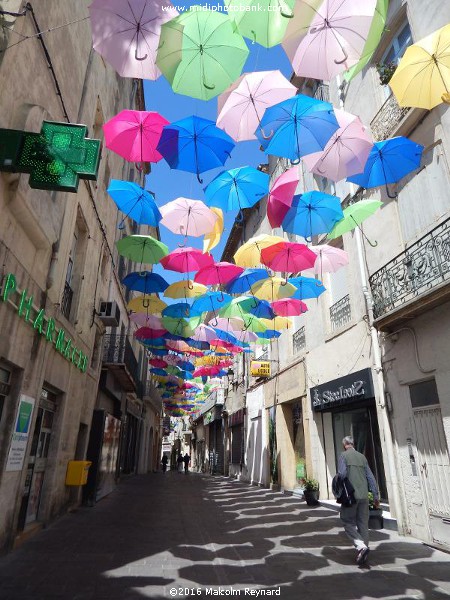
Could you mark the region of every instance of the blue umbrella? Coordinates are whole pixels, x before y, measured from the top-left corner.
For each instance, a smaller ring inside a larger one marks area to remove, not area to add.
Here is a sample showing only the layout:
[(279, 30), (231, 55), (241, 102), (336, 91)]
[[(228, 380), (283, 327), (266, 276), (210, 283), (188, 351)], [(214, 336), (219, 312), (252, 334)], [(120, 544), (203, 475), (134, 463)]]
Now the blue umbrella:
[(150, 348), (152, 347), (156, 347), (156, 348), (164, 346), (166, 341), (165, 338), (161, 337), (159, 338), (147, 339), (141, 340), (143, 341), (145, 346)]
[(191, 372), (185, 370), (181, 370), (180, 373), (177, 374), (177, 376), (185, 380), (192, 379), (193, 377), (192, 373), (189, 373)]
[[(162, 349), (158, 348), (150, 348), (150, 351), (152, 355), (159, 356), (164, 356), (168, 354), (168, 350), (166, 348)], [(144, 344), (145, 346), (147, 345), (145, 344)]]
[(217, 338), (223, 341), (230, 343), (234, 345), (239, 346), (241, 345), (241, 342), (235, 336), (230, 333), (217, 328), (213, 328), (217, 335)]
[(180, 302), (169, 305), (161, 312), (162, 316), (177, 318), (190, 318), (195, 316), (199, 316), (201, 313), (188, 303), (186, 302)]
[(331, 104), (300, 94), (273, 106), (267, 108), (261, 121), (261, 127), (255, 132), (260, 141), (265, 153), (289, 159), (297, 164), (302, 156), (323, 150), (333, 134), (340, 128), (336, 118)]
[(264, 332), (257, 332), (256, 335), (261, 339), (270, 339), (277, 338), (281, 336), (281, 332), (275, 330), (271, 330), (269, 329)]
[(291, 205), (282, 222), (282, 226), (283, 230), (300, 236), (308, 240), (314, 235), (330, 232), (336, 222), (340, 221), (344, 217), (339, 198), (322, 192), (312, 191), (303, 194), (295, 195)]
[(256, 306), (252, 305), (248, 307), (247, 313), (253, 315), (258, 318), (271, 319), (275, 318), (276, 315), (273, 310), (269, 302), (255, 298)]
[(389, 198), (395, 198), (396, 196), (390, 194), (386, 185), (396, 183), (413, 171), (419, 168), (424, 147), (402, 136), (378, 142), (374, 146), (367, 160), (364, 172), (348, 178), (347, 181), (354, 183), (359, 186), (368, 189), (385, 185)]
[(113, 199), (119, 210), (126, 214), (118, 228), (123, 228), (123, 224), (126, 217), (129, 217), (140, 224), (146, 224), (150, 226), (157, 227), (162, 217), (157, 207), (152, 193), (145, 190), (135, 183), (112, 179), (107, 190), (109, 194)]
[(150, 372), (156, 375), (163, 376), (167, 376), (168, 374), (168, 372), (163, 369), (159, 368), (152, 368), (151, 367)]
[(231, 137), (222, 130), (217, 127), (215, 122), (195, 116), (191, 116), (165, 126), (158, 144), (157, 149), (164, 158), (171, 168), (196, 173), (201, 184), (200, 174), (211, 169), (224, 165), (235, 145)]
[(199, 314), (209, 311), (216, 311), (226, 307), (231, 303), (232, 297), (228, 294), (220, 292), (215, 292), (209, 291), (201, 296), (197, 297), (193, 303), (192, 308)]
[(177, 363), (179, 368), (180, 368), (187, 371), (194, 371), (195, 369), (194, 365), (191, 362), (187, 361), (181, 361)]
[(227, 292), (234, 294), (242, 294), (250, 290), (251, 286), (259, 280), (267, 278), (267, 269), (255, 269), (247, 269), (240, 275), (228, 284), (226, 287)]
[(128, 274), (122, 281), (125, 286), (131, 290), (143, 292), (145, 294), (163, 292), (165, 291), (169, 284), (159, 275), (155, 273), (147, 271), (143, 271), (139, 272), (133, 272)]
[(224, 171), (214, 178), (205, 189), (205, 203), (209, 206), (219, 207), (226, 212), (234, 210), (239, 210), (242, 216), (242, 208), (250, 208), (268, 194), (270, 177), (269, 175), (252, 167), (247, 166)]
[(312, 298), (316, 298), (326, 291), (326, 288), (324, 287), (322, 282), (313, 278), (300, 276), (295, 278), (289, 278), (288, 282), (297, 287), (297, 291), (295, 293), (292, 297), (293, 298), (302, 300)]

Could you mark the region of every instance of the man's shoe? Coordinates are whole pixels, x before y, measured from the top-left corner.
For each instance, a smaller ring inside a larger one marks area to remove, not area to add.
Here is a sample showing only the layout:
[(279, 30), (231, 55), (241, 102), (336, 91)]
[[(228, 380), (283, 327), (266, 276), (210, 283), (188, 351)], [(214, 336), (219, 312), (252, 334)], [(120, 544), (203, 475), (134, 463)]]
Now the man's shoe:
[(368, 555), (370, 551), (368, 547), (364, 547), (359, 551), (357, 555), (356, 562), (359, 566), (365, 563), (367, 559)]

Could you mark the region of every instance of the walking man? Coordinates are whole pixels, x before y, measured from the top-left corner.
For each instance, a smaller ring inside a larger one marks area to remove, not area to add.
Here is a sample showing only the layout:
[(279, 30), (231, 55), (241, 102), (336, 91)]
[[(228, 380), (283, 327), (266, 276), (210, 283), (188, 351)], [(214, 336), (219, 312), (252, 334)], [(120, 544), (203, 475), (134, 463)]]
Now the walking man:
[(347, 477), (353, 486), (356, 503), (351, 506), (342, 506), (340, 510), (340, 517), (343, 522), (345, 532), (352, 541), (357, 552), (356, 563), (360, 565), (366, 562), (369, 552), (369, 532), (368, 528), (369, 510), (368, 491), (373, 493), (375, 507), (379, 506), (379, 495), (376, 481), (365, 456), (354, 449), (354, 442), (352, 436), (347, 436), (342, 439), (344, 451), (339, 457), (338, 466), (338, 473), (343, 477)]
[(188, 453), (186, 453), (183, 458), (184, 466), (184, 470), (186, 475), (189, 471), (189, 469), (190, 457)]

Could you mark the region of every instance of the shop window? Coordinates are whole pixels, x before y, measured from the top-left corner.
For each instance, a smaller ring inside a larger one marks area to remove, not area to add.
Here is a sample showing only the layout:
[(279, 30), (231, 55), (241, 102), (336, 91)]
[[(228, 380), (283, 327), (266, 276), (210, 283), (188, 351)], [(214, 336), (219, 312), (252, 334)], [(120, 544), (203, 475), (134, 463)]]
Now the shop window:
[(423, 407), (439, 405), (439, 398), (435, 379), (429, 380), (410, 385), (409, 388), (412, 407), (413, 409), (418, 408), (423, 408)]

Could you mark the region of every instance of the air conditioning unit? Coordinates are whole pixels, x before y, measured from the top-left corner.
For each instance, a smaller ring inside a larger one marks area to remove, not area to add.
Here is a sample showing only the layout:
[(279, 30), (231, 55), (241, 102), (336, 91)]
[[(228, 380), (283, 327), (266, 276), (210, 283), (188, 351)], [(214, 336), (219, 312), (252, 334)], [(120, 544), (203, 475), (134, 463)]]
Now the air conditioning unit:
[(107, 302), (100, 302), (100, 311), (97, 315), (104, 325), (108, 327), (115, 327), (119, 326), (120, 322), (120, 309), (115, 301), (111, 301)]

